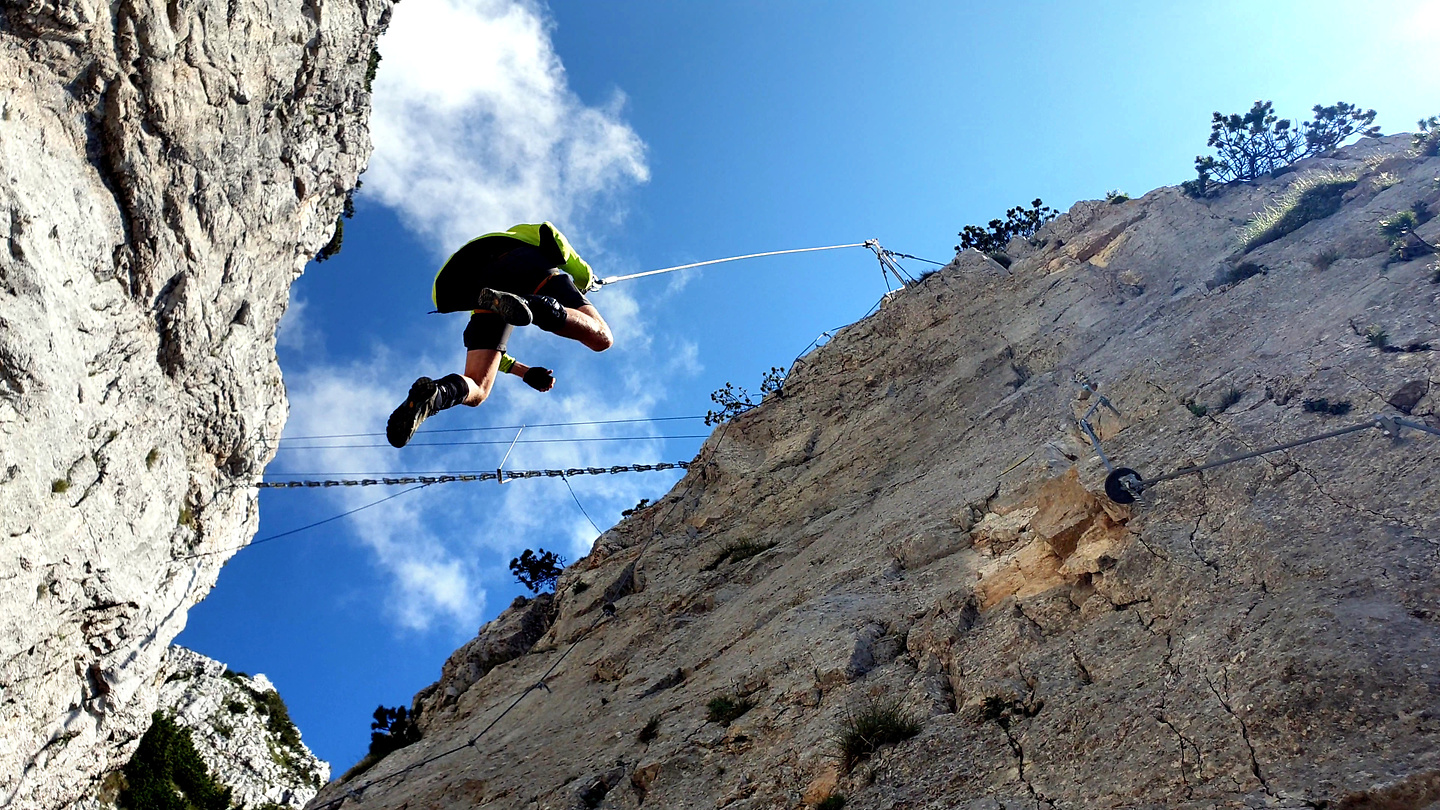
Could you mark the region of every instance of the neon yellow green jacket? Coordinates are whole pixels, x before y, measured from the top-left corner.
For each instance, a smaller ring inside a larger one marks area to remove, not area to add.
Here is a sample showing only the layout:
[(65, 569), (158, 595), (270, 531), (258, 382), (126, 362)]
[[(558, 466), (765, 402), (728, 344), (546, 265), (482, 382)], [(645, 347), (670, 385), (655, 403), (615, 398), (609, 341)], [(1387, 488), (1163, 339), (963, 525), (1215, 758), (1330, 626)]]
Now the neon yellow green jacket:
[[(560, 258), (559, 269), (569, 274), (582, 294), (590, 292), (598, 287), (597, 280), (590, 266), (573, 249), (563, 234), (551, 223), (547, 221), (539, 224), (518, 224), (505, 231), (488, 233), (471, 240), (467, 245), (483, 240), (501, 237), (515, 240), (552, 252)], [(434, 283), (432, 283), (432, 300), (438, 304)]]

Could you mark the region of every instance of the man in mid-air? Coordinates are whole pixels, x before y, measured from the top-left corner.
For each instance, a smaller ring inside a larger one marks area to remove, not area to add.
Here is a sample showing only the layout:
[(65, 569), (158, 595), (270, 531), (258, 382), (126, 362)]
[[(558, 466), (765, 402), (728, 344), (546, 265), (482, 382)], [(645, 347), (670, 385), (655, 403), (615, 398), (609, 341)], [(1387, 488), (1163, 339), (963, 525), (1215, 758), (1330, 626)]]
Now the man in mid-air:
[(431, 295), (438, 313), (472, 311), (463, 339), (467, 351), (464, 374), (451, 374), (436, 380), (421, 376), (412, 385), (404, 402), (390, 416), (385, 434), (395, 448), (405, 447), (425, 418), (456, 405), (478, 406), (487, 398), (498, 372), (521, 376), (526, 383), (541, 392), (552, 389), (554, 380), (551, 370), (523, 365), (504, 352), (514, 327), (530, 325), (579, 342), (599, 353), (614, 344), (611, 331), (597, 310), (583, 295), (599, 286), (593, 272), (551, 223), (516, 225), (506, 231), (486, 234), (468, 242), (447, 260), (435, 277)]

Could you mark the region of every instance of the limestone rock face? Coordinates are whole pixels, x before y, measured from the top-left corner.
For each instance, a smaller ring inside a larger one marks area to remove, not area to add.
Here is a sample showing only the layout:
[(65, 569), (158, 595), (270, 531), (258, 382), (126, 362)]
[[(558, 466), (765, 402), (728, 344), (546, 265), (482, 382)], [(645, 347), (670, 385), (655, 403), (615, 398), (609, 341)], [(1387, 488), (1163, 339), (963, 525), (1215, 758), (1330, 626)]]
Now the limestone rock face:
[[(266, 806), (298, 809), (311, 799), (329, 776), (330, 766), (305, 748), (272, 683), (262, 674), (251, 676), (229, 671), (225, 664), (181, 647), (172, 646), (167, 653), (159, 696), (159, 711), (172, 715), (178, 725), (188, 728), (197, 753), (215, 780), (231, 788), (232, 806), (239, 810), (254, 810)], [(81, 802), (80, 806), (100, 810), (114, 807), (113, 797), (101, 794)]]
[(127, 758), (156, 705), (166, 647), (183, 626), (187, 608), (207, 593), (224, 561), (256, 529), (256, 492), (248, 487), (271, 456), (287, 410), (273, 340), (291, 282), (328, 236), (369, 152), (366, 64), (389, 12), (388, 0), (124, 0), (9, 0), (0, 7), (0, 544), (0, 803), (23, 808), (62, 807)]
[(443, 666), (440, 680), (416, 696), (413, 706), (422, 730), (447, 721), (458, 698), (493, 668), (526, 654), (548, 630), (554, 618), (554, 595), (546, 593), (531, 600), (521, 596), (507, 609), (481, 629), (477, 637), (452, 654)]
[[(1116, 407), (1090, 416), (1107, 455), (1147, 477), (1363, 421), (1403, 392), (1413, 419), (1440, 427), (1440, 290), (1430, 258), (1391, 263), (1377, 221), (1420, 200), (1440, 210), (1440, 159), (1407, 157), (1404, 137), (1365, 141), (1282, 176), (1195, 201), (1168, 187), (1123, 204), (1080, 203), (1029, 242), (1012, 242), (1010, 269), (971, 251), (799, 362), (781, 393), (716, 431), (687, 475), (665, 499), (621, 522), (559, 580), (555, 622), (533, 648), (467, 684), (420, 740), (347, 783), (327, 786), (311, 808), (800, 808), (843, 793), (847, 808), (1222, 807), (1428, 808), (1440, 793), (1440, 439), (1411, 430), (1395, 441), (1375, 428), (1158, 484), (1128, 507), (1104, 496), (1105, 467), (1076, 422), (1103, 395)], [(1359, 179), (1339, 211), (1240, 256), (1238, 230), (1306, 171), (1352, 171)], [(843, 765), (837, 742), (851, 721), (895, 699), (920, 726), (919, 734)], [(754, 706), (726, 724), (710, 720), (715, 698)], [(1412, 351), (1387, 351), (1365, 336), (1373, 326)], [(1320, 398), (1352, 406), (1347, 416), (1315, 411)], [(1440, 221), (1428, 221), (1419, 235), (1436, 244)], [(476, 740), (528, 688), (525, 699)]]

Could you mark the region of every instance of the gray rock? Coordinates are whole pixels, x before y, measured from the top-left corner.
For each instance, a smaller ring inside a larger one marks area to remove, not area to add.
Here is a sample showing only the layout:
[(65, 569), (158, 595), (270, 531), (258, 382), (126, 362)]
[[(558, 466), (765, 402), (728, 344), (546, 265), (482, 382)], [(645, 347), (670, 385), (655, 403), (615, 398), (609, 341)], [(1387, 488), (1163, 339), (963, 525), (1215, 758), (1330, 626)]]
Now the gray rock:
[[(158, 710), (173, 717), (177, 724), (188, 729), (196, 751), (214, 780), (231, 788), (232, 806), (239, 810), (254, 810), (268, 804), (297, 809), (303, 807), (329, 778), (330, 766), (313, 755), (290, 723), (294, 738), (273, 729), (284, 729), (289, 722), (277, 716), (275, 687), (262, 673), (252, 676), (231, 672), (226, 665), (182, 647), (172, 646), (166, 656)], [(114, 810), (114, 799), (103, 791), (76, 804), (78, 810)]]
[[(610, 531), (561, 578), (555, 623), (528, 653), (490, 670), (463, 693), (464, 710), (428, 726), (425, 739), (380, 761), (359, 784), (323, 789), (312, 808), (452, 747), (460, 750), (364, 791), (364, 808), (445, 806), (461, 795), (471, 806), (568, 808), (604, 774), (600, 807), (791, 808), (842, 792), (849, 808), (1219, 807), (1426, 807), (1440, 773), (1440, 442), (1414, 433), (1395, 444), (1374, 429), (1161, 484), (1128, 508), (1103, 496), (1105, 468), (1074, 423), (1094, 400), (1072, 381), (1080, 371), (1120, 410), (1092, 417), (1107, 454), (1151, 477), (1189, 464), (1335, 428), (1342, 418), (1305, 412), (1304, 398), (1353, 401), (1358, 421), (1410, 380), (1440, 380), (1440, 352), (1382, 353), (1349, 325), (1379, 324), (1398, 344), (1436, 340), (1439, 291), (1423, 261), (1389, 264), (1377, 220), (1422, 198), (1440, 206), (1440, 160), (1406, 157), (1407, 135), (1358, 143), (1273, 180), (1234, 186), (1204, 201), (1165, 187), (1122, 205), (1082, 202), (1016, 250), (1009, 270), (970, 252), (797, 363), (783, 392), (716, 433), (673, 493)], [(1251, 252), (1270, 272), (1207, 290), (1206, 283), (1238, 251), (1237, 230), (1304, 172), (1329, 167), (1363, 176), (1341, 210)], [(922, 731), (841, 773), (835, 756), (847, 715), (891, 697), (923, 720)], [(706, 723), (706, 701), (747, 689), (757, 705), (728, 728)], [(774, 546), (741, 565), (705, 571), (726, 543), (742, 537)], [(570, 583), (633, 583), (610, 618)], [(1196, 418), (1184, 404), (1198, 393), (1218, 399), (1233, 387), (1244, 395), (1224, 412)], [(1322, 272), (1310, 260), (1333, 248), (1344, 256)], [(546, 683), (500, 720), (500, 713), (548, 672)], [(642, 744), (637, 732), (655, 716), (659, 734)], [(664, 690), (649, 689), (678, 670), (687, 676)], [(1382, 164), (1400, 183), (1371, 182)], [(1440, 236), (1439, 219), (1420, 229), (1429, 242)], [(1437, 423), (1421, 399), (1413, 416)]]
[(257, 526), (256, 478), (272, 456), (287, 409), (273, 342), (290, 284), (328, 236), (369, 152), (364, 74), (371, 47), (390, 14), (387, 0), (305, 3), (18, 0), (4, 4), (0, 29), (0, 471), (0, 758), (0, 804), (18, 808), (65, 807), (127, 759), (158, 701), (167, 646), (184, 625), (187, 608), (205, 596), (227, 557), (249, 540)]

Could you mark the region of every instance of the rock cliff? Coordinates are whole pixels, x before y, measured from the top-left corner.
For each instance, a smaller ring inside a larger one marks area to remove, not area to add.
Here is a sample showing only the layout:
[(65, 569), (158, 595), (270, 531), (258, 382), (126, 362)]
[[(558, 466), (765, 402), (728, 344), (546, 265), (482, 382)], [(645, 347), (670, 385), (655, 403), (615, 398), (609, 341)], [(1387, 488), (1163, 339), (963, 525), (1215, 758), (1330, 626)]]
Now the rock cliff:
[[(1440, 272), (1429, 257), (1392, 262), (1377, 222), (1418, 202), (1440, 207), (1440, 159), (1407, 155), (1405, 136), (1361, 142), (1277, 177), (1196, 201), (1166, 187), (1132, 201), (1079, 203), (1028, 242), (1012, 241), (1010, 268), (970, 251), (797, 363), (781, 393), (715, 431), (687, 476), (664, 499), (617, 525), (561, 577), (555, 598), (516, 605), (446, 663), (441, 680), (415, 698), (425, 736), (353, 779), (324, 788), (311, 808), (799, 808), (844, 795), (846, 808), (1261, 807), (1424, 808), (1440, 800), (1440, 439), (1413, 430), (1394, 440), (1373, 428), (1155, 485), (1140, 502), (1123, 506), (1104, 496), (1105, 467), (1077, 422), (1103, 394), (1116, 408), (1091, 415), (1106, 454), (1147, 477), (1396, 412), (1440, 426)], [(1243, 254), (1236, 234), (1297, 181), (1325, 170), (1345, 176), (1340, 209)], [(867, 754), (853, 723), (894, 708), (919, 724), (915, 735)], [(1419, 234), (1435, 244), (1440, 221), (1428, 221)]]
[(23, 808), (63, 807), (127, 759), (156, 705), (165, 650), (230, 553), (248, 541), (256, 526), (256, 491), (247, 487), (269, 459), (287, 411), (273, 341), (292, 281), (327, 238), (368, 154), (366, 69), (390, 8), (388, 0), (8, 0), (0, 8), (0, 496), (0, 543), (0, 803)]
[[(237, 810), (276, 810), (303, 807), (329, 777), (330, 767), (304, 745), (274, 685), (263, 674), (251, 675), (231, 671), (226, 665), (182, 647), (171, 646), (165, 658), (157, 710), (172, 718), (177, 725), (188, 729), (195, 750), (213, 779), (231, 789), (231, 806)], [(79, 810), (114, 810), (124, 779), (117, 773), (107, 778), (101, 788), (75, 805)]]

